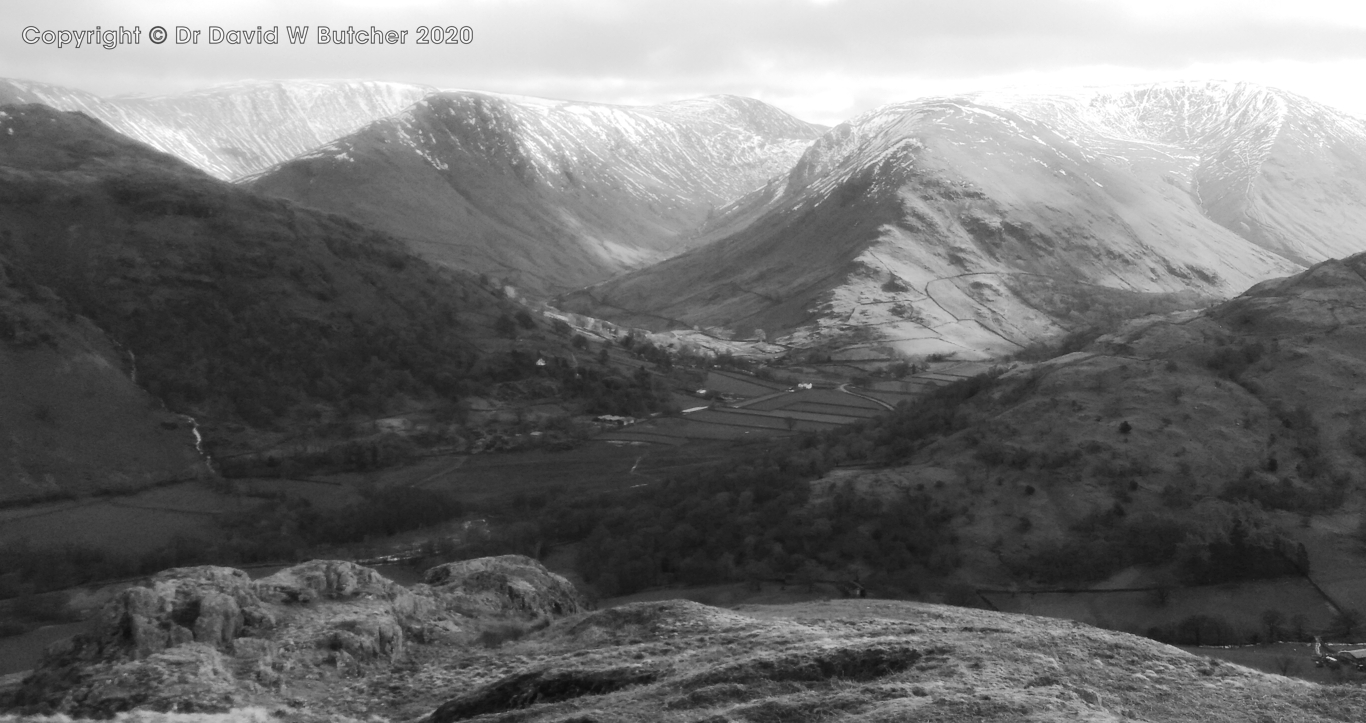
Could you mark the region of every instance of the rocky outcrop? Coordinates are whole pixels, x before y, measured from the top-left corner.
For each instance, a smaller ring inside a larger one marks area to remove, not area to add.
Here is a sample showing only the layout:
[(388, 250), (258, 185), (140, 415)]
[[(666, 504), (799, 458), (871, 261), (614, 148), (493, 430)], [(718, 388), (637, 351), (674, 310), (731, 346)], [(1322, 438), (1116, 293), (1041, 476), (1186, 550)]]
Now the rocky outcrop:
[[(339, 637), (339, 649), (325, 651), (335, 662), (283, 671), (280, 686), (248, 683), (238, 666), (248, 660), (267, 667), (301, 658), (297, 648), (322, 628), (300, 631), (298, 617), (330, 610), (334, 630), (342, 630), (369, 605), (382, 599), (362, 593), (301, 603), (262, 603), (280, 616), (267, 638), (237, 637), (230, 653), (200, 641), (180, 644), (142, 658), (66, 671), (84, 678), (53, 681), (45, 709), (105, 719), (131, 708), (204, 712), (233, 710), (225, 719), (301, 723), (492, 720), (543, 723), (606, 721), (1048, 721), (1183, 721), (1209, 723), (1273, 720), (1318, 723), (1359, 720), (1366, 693), (1356, 685), (1325, 685), (1257, 671), (1126, 634), (1050, 618), (891, 600), (838, 600), (789, 605), (748, 605), (727, 611), (687, 601), (644, 602), (574, 616), (496, 649), (465, 645), (410, 644), (397, 665), (359, 661), (367, 652)], [(358, 639), (378, 640), (383, 633), (357, 627)], [(334, 573), (363, 575), (365, 571), (333, 566)]]
[(588, 609), (587, 601), (568, 580), (547, 570), (534, 560), (519, 555), (507, 555), (444, 564), (431, 569), (425, 574), (423, 590), (446, 609), (474, 616), (509, 616), (529, 619), (572, 614)]
[(202, 643), (212, 648), (226, 649), (236, 637), (267, 629), (275, 620), (258, 597), (253, 583), (244, 571), (224, 567), (202, 566), (168, 570), (157, 574), (144, 586), (128, 588), (111, 600), (100, 612), (92, 633), (71, 640), (67, 646), (50, 653), (67, 660), (102, 661), (143, 659), (170, 648), (193, 642)]
[(481, 618), (540, 618), (577, 612), (586, 608), (582, 596), (564, 579), (526, 557), (506, 556), (441, 565), (428, 576), (430, 582), (410, 590), (368, 568), (351, 562), (318, 560), (296, 565), (254, 582), (242, 570), (209, 566), (173, 569), (158, 574), (142, 585), (123, 590), (102, 609), (89, 632), (51, 648), (41, 665), (0, 708), (12, 706), (22, 711), (105, 717), (136, 708), (189, 711), (224, 711), (236, 706), (280, 702), (300, 683), (317, 690), (386, 669), (407, 658), (415, 642), (468, 646)]

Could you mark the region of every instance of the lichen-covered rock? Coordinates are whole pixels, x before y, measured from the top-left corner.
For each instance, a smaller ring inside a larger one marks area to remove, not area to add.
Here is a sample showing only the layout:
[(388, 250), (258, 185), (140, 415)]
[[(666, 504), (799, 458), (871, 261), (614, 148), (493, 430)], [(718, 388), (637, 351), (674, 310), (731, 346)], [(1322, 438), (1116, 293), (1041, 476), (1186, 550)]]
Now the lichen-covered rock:
[(334, 620), (319, 641), (321, 646), (334, 651), (344, 651), (357, 660), (363, 662), (370, 662), (378, 659), (395, 660), (403, 653), (405, 644), (404, 630), (392, 619), (386, 616), (372, 614), (364, 617), (352, 617)]
[(41, 668), (25, 682), (18, 701), (25, 708), (85, 717), (105, 718), (136, 708), (190, 712), (225, 712), (240, 702), (240, 687), (221, 653), (209, 644), (191, 642), (158, 652), (142, 659), (94, 663), (77, 668), (48, 669)]
[(266, 628), (273, 622), (273, 615), (263, 607), (247, 574), (232, 568), (202, 566), (167, 570), (152, 577), (146, 586), (131, 587), (118, 594), (100, 612), (91, 633), (74, 639), (70, 645), (56, 649), (53, 653), (63, 658), (96, 661), (145, 658), (161, 651), (191, 642), (200, 642), (222, 650), (250, 628)]
[(333, 560), (314, 560), (282, 570), (255, 583), (257, 592), (262, 600), (285, 605), (305, 605), (320, 601), (382, 601), (403, 627), (412, 626), (431, 616), (433, 609), (432, 600), (414, 594), (406, 588), (386, 578), (373, 569), (350, 562)]
[(588, 609), (587, 601), (567, 579), (550, 571), (533, 559), (518, 555), (504, 555), (444, 564), (430, 569), (424, 577), (425, 588), (416, 591), (431, 596), (439, 607), (469, 616), (509, 616), (531, 618), (574, 614)]
[(279, 656), (278, 646), (274, 641), (258, 638), (239, 638), (233, 642), (231, 665), (233, 673), (240, 680), (249, 681), (253, 680), (263, 685), (274, 686), (280, 682), (282, 670), (286, 669), (286, 664)]
[(408, 593), (406, 589), (370, 568), (346, 561), (332, 560), (314, 560), (287, 568), (255, 582), (256, 593), (264, 600), (279, 603), (308, 603), (320, 600), (338, 600), (369, 596), (391, 600)]

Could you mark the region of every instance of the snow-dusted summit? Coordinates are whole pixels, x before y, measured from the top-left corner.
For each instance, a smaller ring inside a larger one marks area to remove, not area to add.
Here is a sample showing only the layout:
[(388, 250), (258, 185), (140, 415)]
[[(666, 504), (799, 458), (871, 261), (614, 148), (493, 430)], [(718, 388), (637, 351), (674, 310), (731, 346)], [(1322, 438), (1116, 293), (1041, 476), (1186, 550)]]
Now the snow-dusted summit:
[(173, 155), (220, 178), (231, 180), (256, 172), (352, 132), (374, 120), (398, 112), (436, 90), (426, 86), (367, 81), (324, 80), (248, 81), (172, 95), (141, 98), (103, 98), (78, 90), (20, 80), (0, 79), (0, 105), (12, 103), (41, 103), (63, 111), (81, 111), (109, 125), (117, 131)]
[(1226, 297), (1259, 281), (1299, 270), (1307, 263), (1366, 250), (1366, 127), (1360, 121), (1288, 93), (1244, 84), (1184, 83), (1048, 94), (1002, 93), (927, 99), (885, 106), (833, 128), (812, 144), (785, 179), (718, 215), (756, 219), (720, 241), (580, 293), (564, 303), (577, 310), (658, 326), (719, 326), (747, 335), (756, 328), (799, 345), (862, 334), (880, 354), (958, 353), (967, 356), (1009, 351), (1112, 310), (1144, 307), (1151, 293)]
[(977, 95), (976, 102), (1008, 108), (1053, 127), (1109, 161), (1138, 166), (1170, 174), (1188, 185), (1205, 215), (1234, 232), (1278, 254), (1306, 264), (1361, 252), (1366, 234), (1366, 123), (1303, 97), (1280, 90), (1246, 83), (1206, 82), (1111, 88), (1091, 88), (1068, 94), (993, 93)]

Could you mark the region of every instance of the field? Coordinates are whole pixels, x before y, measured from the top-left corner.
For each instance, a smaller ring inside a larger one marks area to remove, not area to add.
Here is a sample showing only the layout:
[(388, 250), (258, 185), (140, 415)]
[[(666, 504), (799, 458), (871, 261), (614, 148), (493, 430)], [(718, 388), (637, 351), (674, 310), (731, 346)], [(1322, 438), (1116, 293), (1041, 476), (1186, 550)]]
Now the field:
[(787, 385), (733, 372), (709, 370), (706, 381), (706, 390), (745, 398), (749, 398), (787, 390)]
[(838, 388), (794, 389), (782, 384), (734, 372), (720, 372), (713, 370), (708, 373), (706, 390), (723, 393), (729, 401), (707, 403), (701, 398), (685, 398), (680, 405), (685, 411), (681, 418), (654, 418), (621, 429), (604, 432), (597, 439), (651, 445), (677, 446), (698, 441), (741, 441), (788, 436), (804, 432), (823, 431), (873, 417), (886, 412), (900, 402), (913, 399), (916, 395), (897, 392), (870, 392), (849, 390), (846, 385)]
[(1280, 610), (1288, 621), (1294, 614), (1304, 614), (1307, 631), (1328, 628), (1333, 612), (1324, 599), (1305, 579), (1296, 577), (1218, 585), (1139, 591), (1092, 591), (1077, 593), (981, 593), (998, 610), (1074, 620), (1110, 629), (1142, 634), (1154, 627), (1174, 626), (1195, 615), (1219, 616), (1240, 634), (1264, 633), (1261, 615), (1269, 609)]
[(211, 489), (203, 482), (192, 481), (173, 486), (147, 490), (134, 495), (114, 497), (97, 497), (0, 510), (0, 544), (28, 540), (39, 547), (57, 541), (119, 550), (136, 556), (161, 546), (176, 535), (201, 535), (213, 532), (215, 515), (251, 504), (253, 500), (222, 494)]
[[(895, 403), (914, 396), (895, 392), (860, 392), (823, 388), (788, 391), (788, 385), (737, 372), (710, 370), (705, 386), (733, 400), (723, 405), (685, 394), (675, 394), (675, 403), (691, 412), (677, 417), (659, 417), (604, 432), (578, 449), (553, 452), (537, 450), (490, 454), (427, 457), (402, 467), (380, 471), (286, 479), (237, 479), (229, 485), (192, 480), (127, 495), (78, 498), (0, 510), (0, 545), (28, 539), (32, 544), (77, 543), (139, 555), (162, 546), (177, 535), (212, 536), (219, 515), (256, 506), (263, 496), (281, 494), (306, 499), (317, 508), (341, 505), (357, 500), (362, 485), (421, 487), (451, 491), (467, 501), (475, 502), (558, 487), (587, 492), (630, 487), (660, 479), (664, 474), (722, 459), (734, 444), (831, 429), (882, 413)], [(642, 363), (614, 349), (612, 361), (632, 365)], [(945, 376), (939, 371), (918, 375)]]
[[(1176, 646), (1190, 653), (1223, 660), (1266, 672), (1289, 676), (1326, 684), (1344, 683), (1360, 685), (1366, 682), (1366, 674), (1348, 669), (1332, 670), (1326, 667), (1322, 668), (1315, 667), (1312, 661), (1314, 647), (1313, 643), (1277, 643), (1276, 644), (1221, 647)], [(1350, 647), (1366, 647), (1366, 642), (1355, 646), (1334, 646), (1335, 648)]]

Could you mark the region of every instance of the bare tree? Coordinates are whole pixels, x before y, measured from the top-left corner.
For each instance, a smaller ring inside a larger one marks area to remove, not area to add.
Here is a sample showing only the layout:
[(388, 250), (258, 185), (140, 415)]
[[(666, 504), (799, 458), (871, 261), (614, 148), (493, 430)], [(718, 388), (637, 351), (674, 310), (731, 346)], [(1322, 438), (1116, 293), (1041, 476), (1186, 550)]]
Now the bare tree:
[(1361, 613), (1355, 609), (1342, 609), (1334, 617), (1331, 626), (1334, 631), (1340, 633), (1345, 639), (1351, 639), (1359, 629), (1363, 621)]
[(1290, 621), (1292, 628), (1295, 641), (1303, 641), (1307, 639), (1308, 635), (1307, 631), (1308, 627), (1308, 617), (1302, 614), (1295, 614)]
[(1284, 613), (1275, 609), (1266, 609), (1261, 616), (1261, 622), (1266, 628), (1268, 642), (1276, 642), (1281, 639), (1283, 631), (1283, 626), (1286, 620)]

